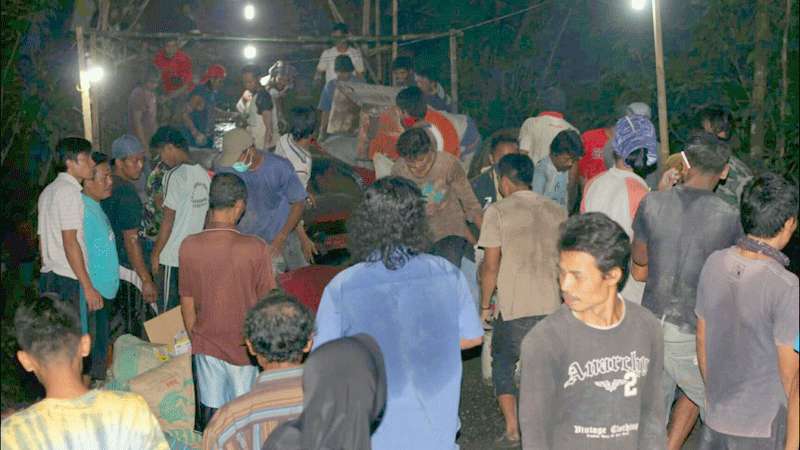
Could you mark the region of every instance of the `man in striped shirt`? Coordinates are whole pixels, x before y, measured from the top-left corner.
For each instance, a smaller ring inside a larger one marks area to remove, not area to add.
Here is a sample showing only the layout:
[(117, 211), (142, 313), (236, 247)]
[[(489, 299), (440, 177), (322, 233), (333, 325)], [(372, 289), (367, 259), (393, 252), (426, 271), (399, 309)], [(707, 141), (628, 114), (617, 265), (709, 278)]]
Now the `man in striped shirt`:
[(207, 450), (213, 449), (238, 450), (260, 449), (272, 431), (284, 422), (298, 417), (303, 410), (302, 363), (304, 356), (311, 348), (314, 319), (309, 309), (290, 296), (281, 291), (275, 290), (248, 312), (244, 327), (245, 342), (249, 352), (254, 356), (263, 371), (256, 380), (250, 392), (235, 399), (218, 410), (205, 429), (202, 449)]

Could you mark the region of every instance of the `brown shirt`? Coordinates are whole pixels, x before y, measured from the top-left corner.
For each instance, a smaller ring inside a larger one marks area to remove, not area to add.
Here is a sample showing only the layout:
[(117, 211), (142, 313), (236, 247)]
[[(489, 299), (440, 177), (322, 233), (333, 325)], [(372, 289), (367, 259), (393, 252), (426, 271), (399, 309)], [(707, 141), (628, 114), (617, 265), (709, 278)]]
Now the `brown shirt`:
[(547, 315), (555, 311), (560, 303), (557, 266), (559, 258), (557, 247), (560, 225), (568, 218), (565, 210), (550, 199), (530, 191), (518, 191), (496, 203), (490, 205), (486, 211), (478, 245), (485, 248), (501, 247), (501, 258), (497, 286), (498, 311), (507, 320), (540, 315)]
[(466, 224), (466, 219), (474, 223), (482, 216), (481, 207), (467, 179), (466, 175), (457, 158), (447, 153), (435, 153), (433, 165), (423, 177), (417, 177), (411, 173), (403, 158), (398, 159), (392, 169), (392, 175), (403, 177), (413, 181), (420, 189), (427, 202), (426, 211), (432, 233), (433, 243), (450, 235), (468, 238), (470, 233)]
[(203, 232), (186, 237), (180, 248), (179, 290), (181, 297), (193, 297), (197, 316), (191, 337), (193, 354), (209, 355), (235, 365), (251, 365), (244, 342), (243, 325), (246, 313), (252, 307), (276, 285), (273, 273), (269, 246), (260, 238), (239, 233), (234, 227), (211, 222)]

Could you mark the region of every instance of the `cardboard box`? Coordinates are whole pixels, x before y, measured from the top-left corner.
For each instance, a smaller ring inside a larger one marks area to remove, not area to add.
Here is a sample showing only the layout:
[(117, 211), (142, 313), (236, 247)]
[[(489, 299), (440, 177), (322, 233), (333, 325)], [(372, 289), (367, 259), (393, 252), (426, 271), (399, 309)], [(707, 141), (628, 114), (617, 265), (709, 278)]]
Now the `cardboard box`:
[(190, 345), (188, 335), (185, 328), (181, 312), (181, 307), (178, 306), (144, 323), (144, 325), (148, 338), (151, 343), (167, 345), (168, 352), (173, 356), (183, 354), (190, 350)]

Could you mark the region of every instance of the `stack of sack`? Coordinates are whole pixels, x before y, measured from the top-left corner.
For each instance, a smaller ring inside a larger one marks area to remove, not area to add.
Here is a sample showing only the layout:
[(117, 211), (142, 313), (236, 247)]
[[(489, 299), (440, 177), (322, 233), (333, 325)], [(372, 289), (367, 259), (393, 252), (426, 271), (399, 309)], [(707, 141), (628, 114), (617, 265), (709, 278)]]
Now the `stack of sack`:
[(117, 390), (133, 392), (143, 397), (158, 420), (172, 450), (199, 449), (203, 435), (194, 431), (195, 401), (190, 352), (179, 354), (169, 354), (167, 345), (154, 344), (143, 341), (131, 335), (122, 335), (115, 341), (113, 351), (112, 376), (103, 388), (109, 390)]

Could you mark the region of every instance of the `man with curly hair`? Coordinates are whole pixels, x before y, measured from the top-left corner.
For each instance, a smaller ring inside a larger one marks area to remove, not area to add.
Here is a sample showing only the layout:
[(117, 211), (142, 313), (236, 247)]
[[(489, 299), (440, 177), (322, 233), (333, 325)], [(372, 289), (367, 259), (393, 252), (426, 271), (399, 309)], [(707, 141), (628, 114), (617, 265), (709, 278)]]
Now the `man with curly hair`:
[(383, 420), (371, 437), (374, 449), (457, 449), (458, 409), (462, 374), (461, 349), (470, 348), (481, 344), (483, 332), (466, 279), (459, 269), (442, 258), (423, 253), (429, 244), (428, 227), (422, 193), (412, 181), (397, 177), (386, 177), (375, 182), (365, 191), (363, 203), (355, 210), (347, 227), (352, 240), (349, 249), (355, 260), (360, 262), (337, 275), (326, 287), (317, 315), (316, 347), (342, 337), (365, 333), (375, 337), (384, 355), (388, 382), (388, 401)]
[(303, 357), (311, 348), (314, 319), (310, 310), (291, 296), (279, 290), (274, 290), (247, 313), (244, 326), (245, 343), (250, 354), (254, 356), (263, 371), (256, 380), (250, 392), (235, 399), (219, 409), (205, 430), (202, 448), (207, 450), (229, 448), (250, 449), (260, 449), (272, 430), (282, 423), (298, 417), (303, 410), (302, 369)]
[(201, 432), (216, 410), (235, 398), (249, 391), (258, 373), (258, 369), (251, 362), (243, 343), (242, 328), (247, 311), (261, 298), (276, 286), (273, 274), (269, 245), (259, 237), (239, 233), (235, 227), (246, 207), (247, 190), (244, 182), (235, 174), (216, 174), (211, 183), (209, 197), (209, 218), (205, 230), (186, 238), (181, 245), (179, 287), (183, 319), (192, 341), (193, 364), (198, 404), (195, 428)]

